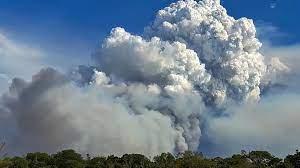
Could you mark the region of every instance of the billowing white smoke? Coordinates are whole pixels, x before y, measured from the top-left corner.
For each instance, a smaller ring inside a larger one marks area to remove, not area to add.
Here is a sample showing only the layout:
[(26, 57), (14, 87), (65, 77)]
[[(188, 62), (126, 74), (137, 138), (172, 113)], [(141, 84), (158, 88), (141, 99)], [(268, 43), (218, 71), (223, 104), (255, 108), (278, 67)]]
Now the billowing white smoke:
[(211, 83), (206, 86), (203, 90), (217, 105), (227, 100), (233, 99), (238, 101), (250, 99), (259, 100), (260, 91), (259, 86), (263, 76), (266, 72), (266, 67), (263, 56), (258, 51), (262, 44), (255, 38), (256, 32), (255, 27), (252, 20), (244, 18), (236, 20), (232, 17), (228, 16), (225, 9), (221, 6), (219, 0), (203, 0), (198, 3), (192, 0), (180, 1), (164, 9), (159, 11), (153, 25), (145, 29), (148, 36), (158, 36), (163, 40), (174, 41), (178, 41), (186, 44), (188, 48), (193, 49), (197, 54), (199, 58), (206, 66), (206, 71), (212, 76)]
[(279, 61), (267, 62), (259, 52), (260, 43), (255, 36), (255, 28), (252, 21), (245, 18), (237, 20), (227, 15), (226, 11), (220, 4), (220, 0), (205, 0), (198, 2), (190, 0), (176, 2), (164, 9), (159, 11), (152, 25), (147, 27), (143, 36), (132, 35), (121, 28), (114, 29), (93, 58), (96, 62), (94, 67), (87, 67), (81, 66), (68, 78), (52, 69), (43, 70), (35, 76), (30, 83), (16, 78), (11, 85), (10, 92), (2, 97), (2, 111), (6, 111), (16, 123), (17, 135), (14, 135), (16, 150), (28, 151), (39, 150), (53, 151), (63, 148), (72, 147), (84, 152), (103, 154), (141, 153), (151, 156), (164, 152), (182, 152), (186, 150), (197, 150), (201, 139), (201, 128), (214, 109), (220, 113), (231, 104), (239, 103), (256, 102), (260, 99), (261, 89), (273, 79), (273, 74), (282, 69), (276, 65), (285, 66)]

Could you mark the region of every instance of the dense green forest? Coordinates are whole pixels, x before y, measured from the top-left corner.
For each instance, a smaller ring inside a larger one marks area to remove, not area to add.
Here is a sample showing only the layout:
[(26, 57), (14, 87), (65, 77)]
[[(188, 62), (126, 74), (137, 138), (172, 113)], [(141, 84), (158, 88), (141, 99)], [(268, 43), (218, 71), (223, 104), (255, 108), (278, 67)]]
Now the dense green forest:
[(244, 152), (240, 154), (236, 154), (231, 157), (225, 158), (215, 157), (217, 158), (207, 158), (200, 153), (186, 152), (175, 156), (169, 153), (164, 153), (151, 159), (139, 154), (126, 154), (121, 157), (113, 156), (113, 155), (105, 157), (100, 156), (98, 157), (92, 157), (89, 155), (83, 156), (73, 150), (66, 150), (50, 155), (46, 153), (29, 153), (22, 157), (2, 157), (0, 160), (0, 168), (295, 168), (299, 167), (300, 154), (297, 150), (295, 155), (289, 155), (283, 159), (278, 158), (265, 151), (253, 151), (248, 153)]

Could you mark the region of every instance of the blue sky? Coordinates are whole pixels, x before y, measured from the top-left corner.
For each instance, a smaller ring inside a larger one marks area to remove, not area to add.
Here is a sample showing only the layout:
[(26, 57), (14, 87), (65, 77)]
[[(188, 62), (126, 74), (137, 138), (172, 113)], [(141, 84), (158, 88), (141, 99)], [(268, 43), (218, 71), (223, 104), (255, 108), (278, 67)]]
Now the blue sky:
[[(46, 1), (28, 0), (0, 0), (0, 31), (5, 33), (9, 38), (33, 45), (36, 48), (40, 48), (48, 53), (52, 54), (54, 59), (59, 61), (63, 57), (73, 58), (73, 65), (87, 59), (90, 55), (101, 42), (106, 35), (110, 32), (111, 28), (118, 26), (124, 27), (127, 31), (138, 34), (142, 32), (144, 27), (152, 21), (157, 11), (175, 0), (111, 0), (107, 1), (101, 0), (90, 0), (86, 1), (80, 0), (51, 0)], [(295, 44), (300, 42), (300, 22), (296, 18), (300, 16), (300, 0), (290, 0), (286, 1), (280, 0), (223, 0), (222, 2), (229, 14), (237, 18), (243, 17), (243, 16), (254, 19), (257, 24), (264, 26), (273, 28), (269, 35), (264, 35), (272, 38), (273, 43), (277, 45), (288, 45)], [(276, 3), (275, 8), (271, 8), (271, 3)]]

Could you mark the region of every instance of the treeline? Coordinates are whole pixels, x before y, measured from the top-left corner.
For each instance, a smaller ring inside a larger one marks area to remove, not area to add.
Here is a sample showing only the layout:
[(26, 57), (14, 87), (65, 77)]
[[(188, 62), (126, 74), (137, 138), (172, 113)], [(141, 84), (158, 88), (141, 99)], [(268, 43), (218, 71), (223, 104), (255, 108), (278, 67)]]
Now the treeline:
[(151, 159), (151, 160), (143, 155), (137, 154), (126, 154), (121, 157), (112, 156), (104, 157), (91, 157), (88, 155), (84, 157), (73, 150), (65, 150), (52, 155), (45, 153), (29, 153), (25, 156), (21, 157), (4, 158), (0, 159), (0, 168), (299, 168), (300, 154), (298, 151), (293, 155), (289, 155), (284, 159), (282, 159), (275, 157), (268, 152), (264, 151), (253, 151), (249, 153), (243, 152), (228, 158), (206, 158), (200, 153), (186, 152), (177, 156), (175, 156), (169, 153), (164, 153)]

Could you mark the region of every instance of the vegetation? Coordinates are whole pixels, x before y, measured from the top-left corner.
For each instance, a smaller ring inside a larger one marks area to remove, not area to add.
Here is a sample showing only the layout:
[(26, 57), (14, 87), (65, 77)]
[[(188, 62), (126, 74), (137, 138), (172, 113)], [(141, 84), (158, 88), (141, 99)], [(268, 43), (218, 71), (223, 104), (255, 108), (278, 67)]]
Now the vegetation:
[(151, 159), (139, 154), (126, 154), (121, 157), (118, 157), (113, 155), (106, 157), (94, 157), (92, 158), (88, 155), (84, 157), (72, 150), (65, 150), (52, 155), (45, 153), (29, 153), (25, 156), (21, 157), (5, 158), (0, 159), (0, 168), (296, 168), (300, 166), (300, 154), (298, 151), (293, 155), (289, 155), (284, 159), (277, 158), (265, 151), (253, 151), (249, 153), (243, 152), (240, 154), (236, 154), (228, 158), (207, 158), (200, 154), (187, 151), (187, 152), (175, 156), (169, 153), (164, 153)]

